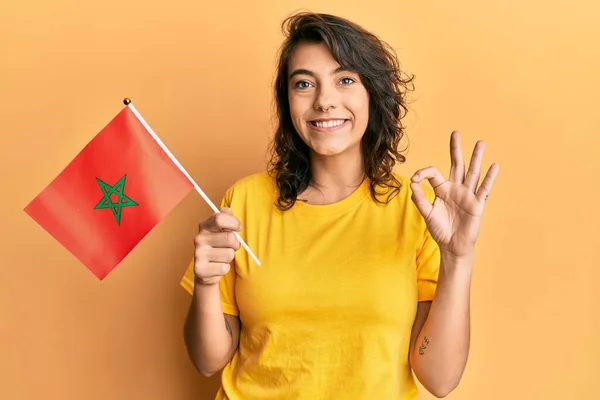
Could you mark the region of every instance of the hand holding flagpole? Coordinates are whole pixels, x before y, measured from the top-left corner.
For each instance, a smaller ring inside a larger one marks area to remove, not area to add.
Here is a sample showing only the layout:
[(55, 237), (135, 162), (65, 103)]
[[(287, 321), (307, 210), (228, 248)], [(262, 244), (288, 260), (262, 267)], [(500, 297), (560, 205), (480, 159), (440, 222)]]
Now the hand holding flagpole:
[[(144, 119), (134, 106), (129, 98), (125, 98), (123, 102), (134, 114), (158, 144), (194, 187), (195, 189), (215, 213), (219, 213), (221, 212), (193, 179), (180, 162), (179, 162), (149, 125)], [(236, 237), (242, 246), (258, 266), (262, 265), (256, 256), (237, 232), (233, 232)]]

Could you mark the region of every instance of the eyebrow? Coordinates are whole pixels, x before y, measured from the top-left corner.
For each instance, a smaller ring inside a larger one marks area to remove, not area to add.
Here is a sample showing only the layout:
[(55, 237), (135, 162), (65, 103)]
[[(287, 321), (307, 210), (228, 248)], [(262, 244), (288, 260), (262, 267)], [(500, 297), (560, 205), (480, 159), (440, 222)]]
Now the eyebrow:
[[(288, 79), (290, 79), (295, 76), (298, 75), (306, 75), (310, 76), (315, 77), (315, 73), (311, 71), (306, 69), (297, 69), (293, 71), (292, 71), (288, 77)], [(341, 66), (331, 72), (331, 75), (344, 71), (346, 71), (346, 69)]]

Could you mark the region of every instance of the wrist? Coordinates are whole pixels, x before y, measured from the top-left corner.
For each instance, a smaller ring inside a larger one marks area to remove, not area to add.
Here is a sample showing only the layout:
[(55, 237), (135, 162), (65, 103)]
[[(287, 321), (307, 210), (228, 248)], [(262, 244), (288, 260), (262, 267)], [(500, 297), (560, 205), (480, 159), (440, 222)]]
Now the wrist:
[(474, 253), (472, 252), (465, 255), (459, 256), (442, 251), (440, 255), (441, 257), (441, 266), (446, 274), (454, 275), (458, 275), (468, 277), (472, 275), (474, 264)]
[(194, 297), (197, 307), (204, 312), (212, 313), (214, 309), (215, 310), (219, 310), (220, 299), (219, 284), (211, 284), (201, 283), (197, 278), (194, 288)]
[(219, 281), (212, 281), (212, 280), (207, 282), (206, 280), (196, 277), (195, 280), (194, 290), (198, 292), (204, 293), (207, 292), (219, 291)]

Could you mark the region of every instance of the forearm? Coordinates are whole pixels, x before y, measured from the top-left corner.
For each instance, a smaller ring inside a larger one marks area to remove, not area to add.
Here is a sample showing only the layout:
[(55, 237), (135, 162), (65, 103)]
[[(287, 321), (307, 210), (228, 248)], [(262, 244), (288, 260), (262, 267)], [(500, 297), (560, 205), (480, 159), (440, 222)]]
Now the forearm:
[(227, 324), (221, 307), (218, 284), (207, 286), (196, 284), (185, 324), (185, 341), (190, 358), (199, 372), (206, 376), (210, 376), (223, 368), (230, 359), (234, 351), (234, 339), (231, 329)]
[(468, 357), (470, 341), (470, 288), (471, 282), (472, 260), (458, 262), (450, 257), (442, 255), (442, 261), (436, 294), (431, 305), (428, 316), (418, 336), (410, 357), (412, 367), (419, 381), (433, 394), (439, 397), (443, 397), (450, 393), (458, 384), (464, 371)]

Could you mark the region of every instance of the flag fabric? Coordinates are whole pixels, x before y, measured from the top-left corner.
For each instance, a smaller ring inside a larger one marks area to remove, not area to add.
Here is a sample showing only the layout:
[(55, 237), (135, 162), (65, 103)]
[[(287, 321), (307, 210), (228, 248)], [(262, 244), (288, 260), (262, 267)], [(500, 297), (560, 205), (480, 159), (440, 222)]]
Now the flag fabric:
[(80, 152), (54, 180), (25, 207), (24, 211), (101, 280), (105, 278), (136, 246), (194, 187), (192, 183), (151, 135), (129, 107), (124, 107)]

